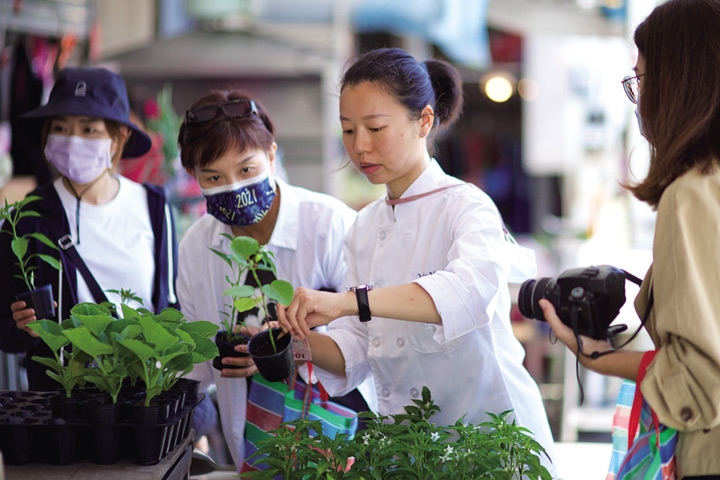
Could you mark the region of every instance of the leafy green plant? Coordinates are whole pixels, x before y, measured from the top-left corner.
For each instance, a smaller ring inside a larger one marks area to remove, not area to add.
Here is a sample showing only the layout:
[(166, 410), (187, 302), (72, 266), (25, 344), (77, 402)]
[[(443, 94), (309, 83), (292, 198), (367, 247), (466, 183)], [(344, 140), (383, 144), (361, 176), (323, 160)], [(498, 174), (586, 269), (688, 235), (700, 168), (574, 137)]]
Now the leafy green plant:
[[(36, 321), (28, 324), (53, 351), (55, 359), (34, 357), (39, 362), (54, 369), (47, 374), (64, 385), (68, 398), (73, 387), (79, 383), (90, 382), (109, 394), (115, 404), (125, 378), (133, 380), (140, 378), (145, 384), (145, 406), (149, 405), (152, 398), (162, 392), (170, 389), (180, 377), (192, 371), (195, 364), (214, 358), (218, 353), (216, 345), (208, 338), (216, 332), (214, 323), (203, 321), (189, 322), (179, 310), (165, 307), (158, 315), (144, 308), (133, 309), (126, 304), (132, 299), (142, 304), (142, 300), (129, 290), (112, 290), (122, 297), (120, 316), (114, 304), (81, 303), (71, 309), (69, 318), (59, 324), (46, 320)], [(72, 345), (68, 365), (64, 364), (60, 351), (68, 345)]]
[(180, 377), (192, 371), (194, 364), (214, 358), (218, 353), (217, 346), (207, 338), (216, 332), (215, 324), (205, 321), (187, 322), (181, 312), (175, 309), (167, 308), (157, 315), (149, 314), (141, 315), (128, 307), (123, 309), (124, 318), (133, 323), (139, 334), (131, 338), (118, 338), (118, 342), (136, 357), (128, 366), (129, 371), (143, 380), (145, 387), (145, 406), (149, 406), (152, 398), (164, 391), (169, 390)]
[(16, 263), (21, 273), (14, 276), (23, 280), (30, 291), (35, 289), (34, 272), (37, 267), (30, 264), (31, 260), (37, 257), (59, 271), (63, 267), (59, 260), (49, 255), (37, 253), (27, 255), (30, 239), (34, 239), (57, 251), (58, 247), (45, 235), (37, 232), (32, 232), (22, 235), (18, 235), (17, 226), (21, 219), (27, 217), (40, 217), (41, 215), (34, 211), (25, 209), (26, 205), (42, 198), (30, 195), (19, 201), (9, 204), (5, 198), (5, 205), (0, 210), (0, 221), (5, 220), (5, 224), (10, 228), (3, 228), (0, 232), (6, 233), (12, 236), (11, 248), (16, 258)]
[(62, 328), (57, 322), (50, 320), (38, 320), (27, 325), (49, 346), (54, 358), (33, 356), (32, 359), (52, 369), (46, 371), (47, 375), (61, 384), (69, 399), (73, 389), (77, 386), (85, 383), (86, 364), (90, 360), (89, 356), (80, 350), (65, 349), (70, 343)]
[(369, 413), (362, 413), (368, 420), (368, 428), (351, 439), (343, 435), (332, 438), (323, 435), (321, 423), (302, 420), (288, 422), (272, 432), (273, 436), (260, 441), (258, 451), (250, 458), (268, 467), (262, 471), (243, 473), (241, 478), (270, 479), (279, 474), (283, 479), (322, 479), (329, 480), (352, 479), (378, 480), (403, 479), (488, 479), (519, 480), (524, 478), (548, 480), (552, 477), (540, 461), (540, 456), (546, 454), (542, 446), (529, 435), (529, 431), (509, 421), (512, 411), (489, 415), (490, 420), (479, 425), (465, 424), (461, 419), (452, 426), (436, 426), (430, 419), (440, 409), (433, 402), (428, 388), (424, 387), (421, 399), (404, 408), (404, 414), (386, 416)]
[[(223, 295), (232, 297), (231, 314), (224, 313), (223, 324), (228, 340), (240, 325), (236, 324), (237, 313), (247, 311), (259, 306), (264, 317), (268, 319), (268, 301), (272, 300), (287, 305), (292, 301), (293, 293), (293, 287), (289, 282), (282, 280), (274, 280), (269, 284), (262, 285), (258, 277), (258, 271), (271, 271), (276, 274), (276, 268), (274, 262), (274, 255), (265, 247), (259, 245), (258, 241), (250, 237), (242, 236), (233, 238), (230, 234), (221, 234), (230, 241), (229, 254), (210, 248), (217, 255), (231, 267), (234, 277), (226, 276), (226, 280), (231, 287), (222, 293)], [(241, 284), (244, 272), (254, 277), (257, 285), (261, 285), (259, 292), (252, 286)], [(277, 352), (272, 333), (270, 339), (274, 351)]]

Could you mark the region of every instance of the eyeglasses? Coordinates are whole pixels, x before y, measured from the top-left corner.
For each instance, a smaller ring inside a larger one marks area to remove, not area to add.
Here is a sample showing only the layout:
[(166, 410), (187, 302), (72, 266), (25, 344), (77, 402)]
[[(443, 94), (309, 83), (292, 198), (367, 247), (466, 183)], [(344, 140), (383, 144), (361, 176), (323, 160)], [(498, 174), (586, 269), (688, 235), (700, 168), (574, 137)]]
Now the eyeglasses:
[(639, 99), (639, 78), (646, 74), (641, 74), (636, 76), (628, 76), (623, 79), (621, 83), (622, 83), (625, 92), (628, 97), (632, 103), (637, 104)]
[(241, 99), (230, 101), (226, 103), (202, 106), (192, 109), (186, 111), (185, 116), (185, 123), (189, 124), (206, 122), (212, 120), (221, 112), (229, 118), (246, 118), (253, 114), (259, 116), (257, 108), (253, 100)]

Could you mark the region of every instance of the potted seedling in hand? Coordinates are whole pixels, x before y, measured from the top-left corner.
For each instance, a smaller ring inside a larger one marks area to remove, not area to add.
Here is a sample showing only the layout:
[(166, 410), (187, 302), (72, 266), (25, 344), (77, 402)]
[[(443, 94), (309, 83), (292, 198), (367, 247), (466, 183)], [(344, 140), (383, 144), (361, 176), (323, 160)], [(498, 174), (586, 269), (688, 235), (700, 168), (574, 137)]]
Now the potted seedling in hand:
[[(263, 285), (257, 272), (265, 270), (276, 274), (273, 254), (251, 237), (242, 236), (233, 238), (228, 234), (223, 235), (230, 240), (230, 256), (216, 250), (212, 250), (232, 267), (234, 263), (239, 271), (235, 279), (226, 278), (232, 287), (223, 293), (233, 299), (232, 311), (230, 319), (234, 322), (237, 312), (242, 313), (257, 307), (260, 311), (261, 318), (270, 319), (269, 302), (273, 301), (287, 305), (292, 301), (293, 287), (289, 282), (277, 279), (268, 284)], [(280, 328), (270, 328), (255, 335), (248, 344), (248, 351), (263, 377), (270, 381), (277, 381), (289, 377), (294, 370), (294, 364), (291, 347), (291, 335), (280, 335)], [(253, 277), (259, 289), (252, 286), (240, 284), (244, 272)], [(239, 325), (226, 325), (226, 332), (229, 328), (238, 329)]]
[(41, 253), (34, 253), (28, 254), (30, 240), (34, 239), (57, 251), (58, 247), (44, 234), (37, 232), (32, 232), (20, 235), (17, 230), (18, 224), (23, 217), (37, 217), (41, 215), (34, 211), (25, 209), (26, 205), (40, 199), (42, 197), (31, 195), (10, 205), (5, 199), (5, 205), (0, 210), (0, 221), (4, 225), (0, 232), (12, 235), (11, 248), (16, 258), (16, 264), (19, 270), (14, 276), (24, 281), (28, 291), (16, 294), (17, 301), (25, 301), (28, 308), (33, 308), (37, 319), (49, 319), (55, 315), (55, 311), (51, 285), (49, 284), (36, 288), (35, 284), (34, 271), (38, 267), (31, 262), (37, 258), (45, 262), (57, 270), (62, 270), (62, 263), (57, 259), (49, 255)]

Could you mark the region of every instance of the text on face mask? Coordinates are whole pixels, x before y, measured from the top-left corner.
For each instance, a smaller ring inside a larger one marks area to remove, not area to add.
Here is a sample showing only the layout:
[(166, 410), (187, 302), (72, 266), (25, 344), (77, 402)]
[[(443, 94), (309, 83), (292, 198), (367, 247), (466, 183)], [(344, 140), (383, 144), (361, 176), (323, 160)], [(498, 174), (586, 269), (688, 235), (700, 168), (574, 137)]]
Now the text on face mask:
[(244, 190), (236, 196), (237, 204), (237, 208), (242, 208), (256, 203), (257, 201), (256, 195), (254, 189), (247, 189), (249, 190)]

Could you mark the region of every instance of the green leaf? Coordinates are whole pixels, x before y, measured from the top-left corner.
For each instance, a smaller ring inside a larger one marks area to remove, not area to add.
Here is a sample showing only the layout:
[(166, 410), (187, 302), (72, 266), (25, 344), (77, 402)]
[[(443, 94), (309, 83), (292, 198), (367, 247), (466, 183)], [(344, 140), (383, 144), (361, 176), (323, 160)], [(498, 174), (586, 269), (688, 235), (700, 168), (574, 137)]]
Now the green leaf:
[(168, 332), (168, 330), (156, 322), (153, 318), (147, 317), (141, 317), (139, 321), (143, 328), (143, 335), (146, 341), (154, 345), (154, 348), (159, 352), (163, 352), (171, 346), (177, 343), (177, 337)]
[(36, 232), (32, 232), (25, 235), (26, 237), (30, 237), (34, 239), (39, 241), (49, 247), (55, 250), (59, 250), (58, 246), (49, 239), (48, 237), (41, 233)]
[(28, 240), (24, 238), (20, 237), (21, 238), (16, 238), (11, 241), (11, 248), (16, 257), (21, 260), (25, 257), (28, 247)]
[(118, 339), (118, 342), (132, 352), (137, 356), (144, 362), (150, 359), (156, 359), (156, 353), (154, 349), (150, 346), (143, 342), (139, 340), (133, 339)]
[(72, 315), (96, 337), (106, 330), (109, 325), (115, 321), (114, 317), (107, 315), (77, 315)]
[(234, 298), (239, 298), (252, 297), (255, 293), (255, 287), (248, 285), (239, 285), (226, 290), (223, 292), (223, 296), (230, 296)]
[(120, 336), (125, 339), (133, 339), (142, 333), (143, 329), (141, 325), (136, 324), (134, 325), (129, 325), (120, 332)]
[(61, 261), (49, 255), (43, 254), (37, 254), (38, 257), (51, 266), (57, 270), (62, 270), (62, 265)]
[(193, 333), (199, 336), (206, 337), (211, 337), (215, 335), (218, 330), (218, 326), (214, 323), (207, 321), (191, 321), (180, 325), (180, 329), (191, 334), (192, 335)]
[(193, 363), (200, 363), (215, 358), (219, 353), (217, 346), (213, 341), (207, 338), (191, 333), (192, 336), (195, 343), (195, 347), (192, 353)]
[(260, 247), (258, 241), (251, 237), (243, 236), (235, 237), (230, 244), (230, 250), (236, 257), (241, 258), (246, 258), (256, 253)]
[(288, 305), (291, 303), (293, 296), (293, 286), (289, 282), (282, 280), (274, 280), (271, 284), (262, 286), (263, 293), (271, 299), (284, 305)]
[(56, 352), (69, 343), (68, 339), (63, 334), (63, 330), (60, 325), (53, 321), (49, 320), (40, 320), (29, 323), (28, 325), (48, 346), (52, 351)]
[(85, 315), (89, 316), (96, 315), (112, 315), (111, 310), (105, 306), (103, 306), (90, 302), (85, 302), (75, 305), (70, 311), (71, 314)]
[(38, 212), (32, 211), (23, 211), (18, 214), (17, 218), (18, 220), (22, 218), (29, 217), (41, 217), (41, 216)]
[(51, 368), (57, 372), (61, 372), (64, 366), (60, 364), (53, 358), (43, 357), (37, 356), (32, 356), (32, 360)]
[(233, 304), (238, 312), (244, 312), (250, 310), (256, 306), (256, 300), (252, 298), (237, 298)]
[(96, 357), (105, 354), (109, 354), (113, 353), (113, 349), (111, 346), (97, 340), (85, 326), (81, 326), (73, 329), (63, 331), (63, 333), (70, 341), (73, 345), (74, 348), (78, 348), (93, 357)]
[(156, 321), (160, 322), (179, 323), (184, 319), (184, 315), (179, 310), (169, 307), (165, 307), (159, 314), (155, 316)]
[(136, 318), (140, 317), (140, 315), (138, 311), (129, 306), (124, 303), (123, 303), (119, 306), (121, 307), (122, 317), (126, 319)]
[(232, 267), (232, 262), (230, 257), (224, 253), (215, 249), (208, 247), (209, 251), (210, 250), (217, 255), (222, 259), (230, 266)]

